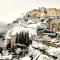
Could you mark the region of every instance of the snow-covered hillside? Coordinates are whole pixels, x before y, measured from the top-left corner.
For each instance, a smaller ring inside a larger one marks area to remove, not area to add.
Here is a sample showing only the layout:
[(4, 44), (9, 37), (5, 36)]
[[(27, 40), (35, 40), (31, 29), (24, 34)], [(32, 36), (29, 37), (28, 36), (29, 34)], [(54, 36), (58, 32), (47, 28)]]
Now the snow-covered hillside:
[[(27, 19), (23, 18), (20, 18), (18, 19), (12, 23), (5, 26), (8, 26), (4, 29), (8, 29), (6, 30), (5, 39), (5, 40), (0, 42), (2, 43), (0, 45), (4, 47), (6, 47), (6, 46), (8, 42), (7, 40), (11, 38), (11, 35), (16, 35), (18, 32), (18, 34), (23, 31), (28, 32), (29, 32), (29, 37), (30, 39), (33, 35), (34, 38), (32, 40), (32, 44), (30, 45), (29, 46), (27, 50), (28, 50), (28, 54), (24, 55), (26, 56), (20, 57), (19, 55), (19, 58), (17, 54), (16, 56), (14, 55), (13, 57), (13, 53), (9, 53), (7, 49), (6, 51), (4, 48), (3, 53), (3, 55), (0, 55), (0, 59), (4, 59), (2, 58), (7, 59), (8, 57), (8, 60), (10, 59), (15, 60), (60, 60), (60, 41), (56, 40), (56, 38), (51, 38), (47, 36), (43, 36), (42, 38), (38, 38), (37, 33), (38, 26), (40, 28), (47, 28), (46, 25), (46, 21), (42, 22), (41, 23), (40, 18), (31, 18)], [(14, 50), (17, 52), (15, 53), (19, 53), (23, 50), (19, 48)], [(4, 42), (4, 46), (3, 44)]]

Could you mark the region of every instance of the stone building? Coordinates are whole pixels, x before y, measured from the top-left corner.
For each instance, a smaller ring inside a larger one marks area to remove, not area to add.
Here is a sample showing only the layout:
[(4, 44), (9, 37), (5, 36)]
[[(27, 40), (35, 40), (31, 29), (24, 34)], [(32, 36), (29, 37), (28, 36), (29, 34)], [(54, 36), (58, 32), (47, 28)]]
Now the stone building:
[(32, 12), (33, 11), (30, 11), (26, 13), (27, 18), (28, 17), (31, 17), (32, 15), (31, 16)]
[(11, 41), (10, 39), (11, 43), (11, 48), (15, 46), (16, 42), (16, 35), (11, 35)]
[(15, 46), (16, 42), (16, 35), (12, 35), (8, 37), (7, 37), (4, 42), (5, 46), (5, 47), (9, 48), (13, 48)]
[(55, 8), (48, 8), (47, 11), (47, 16), (57, 16), (57, 9)]
[(26, 13), (26, 16), (30, 17), (28, 16), (36, 17), (45, 16), (45, 15), (44, 11), (39, 8), (40, 9), (34, 9)]
[(57, 16), (59, 16), (60, 18), (60, 9), (57, 9)]
[(47, 27), (52, 31), (56, 32), (60, 32), (60, 19), (54, 19), (52, 20), (48, 20), (47, 22), (48, 26)]

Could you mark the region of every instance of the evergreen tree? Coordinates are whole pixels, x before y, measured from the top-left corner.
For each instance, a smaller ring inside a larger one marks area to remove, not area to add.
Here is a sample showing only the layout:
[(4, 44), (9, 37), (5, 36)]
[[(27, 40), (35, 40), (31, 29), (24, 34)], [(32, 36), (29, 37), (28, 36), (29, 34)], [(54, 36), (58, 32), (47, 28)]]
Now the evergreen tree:
[(28, 47), (30, 43), (31, 45), (32, 41), (29, 37), (29, 33), (27, 32), (22, 31), (21, 33), (20, 31), (20, 33), (16, 35), (16, 43), (23, 44), (27, 46)]

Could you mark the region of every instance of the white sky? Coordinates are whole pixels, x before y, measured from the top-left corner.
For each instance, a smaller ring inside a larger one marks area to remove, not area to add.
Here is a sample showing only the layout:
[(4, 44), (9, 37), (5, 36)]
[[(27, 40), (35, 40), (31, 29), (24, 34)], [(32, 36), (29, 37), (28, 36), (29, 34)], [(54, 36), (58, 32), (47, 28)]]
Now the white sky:
[(53, 7), (60, 8), (59, 5), (60, 7), (60, 0), (0, 0), (0, 23), (2, 21), (8, 23), (12, 22), (12, 21), (21, 16), (21, 14), (26, 12), (34, 8), (43, 7), (49, 8), (50, 6), (50, 8)]

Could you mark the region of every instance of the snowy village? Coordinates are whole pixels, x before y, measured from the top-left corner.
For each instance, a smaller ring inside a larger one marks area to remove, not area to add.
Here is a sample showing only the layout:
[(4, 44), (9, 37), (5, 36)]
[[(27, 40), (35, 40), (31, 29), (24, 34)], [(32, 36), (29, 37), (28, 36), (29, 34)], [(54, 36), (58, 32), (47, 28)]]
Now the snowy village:
[(4, 25), (3, 26), (0, 30), (0, 60), (60, 60), (60, 9), (52, 8), (45, 9), (47, 8), (43, 7), (39, 8), (41, 7), (37, 8), (39, 9), (32, 9), (32, 10), (27, 12), (23, 17), (20, 17), (15, 20), (11, 23)]

